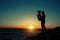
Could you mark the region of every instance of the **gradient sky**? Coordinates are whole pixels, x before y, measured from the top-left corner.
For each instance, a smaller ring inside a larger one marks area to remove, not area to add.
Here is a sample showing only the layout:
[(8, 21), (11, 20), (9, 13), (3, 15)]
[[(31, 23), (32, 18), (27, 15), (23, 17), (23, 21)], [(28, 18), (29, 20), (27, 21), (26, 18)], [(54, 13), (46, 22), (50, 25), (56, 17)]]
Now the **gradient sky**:
[(20, 26), (31, 25), (35, 25), (39, 26), (40, 24), (40, 23), (37, 19), (36, 14), (37, 16), (37, 11), (40, 10), (44, 10), (46, 15), (46, 27), (51, 26), (60, 26), (60, 0), (0, 0), (0, 13), (1, 11), (0, 16), (0, 26)]

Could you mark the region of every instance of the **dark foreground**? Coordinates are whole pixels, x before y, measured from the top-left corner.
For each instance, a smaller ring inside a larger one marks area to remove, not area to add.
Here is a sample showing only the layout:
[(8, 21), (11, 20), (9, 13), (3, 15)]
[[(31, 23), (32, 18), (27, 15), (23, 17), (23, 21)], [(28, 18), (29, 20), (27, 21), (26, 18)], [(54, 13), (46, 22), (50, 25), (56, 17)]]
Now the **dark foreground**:
[(32, 36), (25, 39), (27, 40), (31, 39), (29, 40), (60, 40), (60, 27), (56, 27), (58, 28), (52, 29), (48, 30), (50, 29), (46, 30), (46, 32), (45, 33), (41, 33), (35, 36)]
[(25, 29), (13, 28), (0, 28), (0, 40), (24, 40), (26, 36), (25, 35), (25, 30), (24, 32)]
[(41, 34), (43, 33), (40, 33), (34, 36), (28, 36), (28, 38), (25, 32), (25, 29), (12, 28), (0, 28), (0, 40), (60, 40), (60, 27), (58, 27), (54, 29), (47, 29), (45, 33)]

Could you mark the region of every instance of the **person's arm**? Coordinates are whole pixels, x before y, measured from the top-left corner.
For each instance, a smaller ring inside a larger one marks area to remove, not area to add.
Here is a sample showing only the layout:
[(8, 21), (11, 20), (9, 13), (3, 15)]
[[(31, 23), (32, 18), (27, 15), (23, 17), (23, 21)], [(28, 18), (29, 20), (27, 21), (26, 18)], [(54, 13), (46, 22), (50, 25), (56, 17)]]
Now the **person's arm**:
[(41, 15), (38, 14), (37, 17), (40, 22), (41, 19)]

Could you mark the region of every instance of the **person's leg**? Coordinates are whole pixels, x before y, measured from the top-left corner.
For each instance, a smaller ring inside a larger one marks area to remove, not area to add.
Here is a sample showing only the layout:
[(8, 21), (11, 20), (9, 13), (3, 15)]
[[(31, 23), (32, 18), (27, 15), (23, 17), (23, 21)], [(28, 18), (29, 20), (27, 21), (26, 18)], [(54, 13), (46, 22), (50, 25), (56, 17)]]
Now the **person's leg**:
[(45, 22), (41, 22), (42, 32), (43, 33), (44, 33), (46, 29), (45, 26)]
[(44, 30), (46, 30), (45, 23), (46, 22), (43, 22), (43, 26)]
[(43, 22), (41, 22), (42, 32), (44, 31)]
[(46, 31), (45, 22), (43, 22), (43, 33), (47, 32)]

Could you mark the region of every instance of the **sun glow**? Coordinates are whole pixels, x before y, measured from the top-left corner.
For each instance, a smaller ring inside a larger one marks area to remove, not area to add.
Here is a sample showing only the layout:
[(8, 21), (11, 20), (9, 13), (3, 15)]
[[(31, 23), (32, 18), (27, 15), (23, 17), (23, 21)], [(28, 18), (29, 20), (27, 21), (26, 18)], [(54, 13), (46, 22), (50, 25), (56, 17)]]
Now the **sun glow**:
[(33, 29), (33, 26), (31, 25), (30, 24), (29, 29)]
[(32, 30), (35, 29), (33, 25), (29, 25), (28, 28), (28, 29)]
[(27, 32), (27, 35), (31, 36), (36, 35), (37, 30), (36, 29), (35, 25), (30, 25), (26, 28), (29, 29), (25, 32)]

